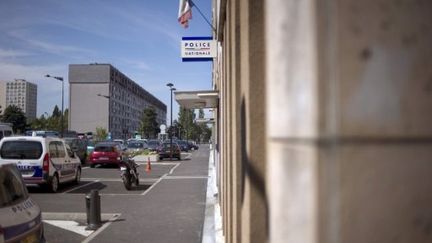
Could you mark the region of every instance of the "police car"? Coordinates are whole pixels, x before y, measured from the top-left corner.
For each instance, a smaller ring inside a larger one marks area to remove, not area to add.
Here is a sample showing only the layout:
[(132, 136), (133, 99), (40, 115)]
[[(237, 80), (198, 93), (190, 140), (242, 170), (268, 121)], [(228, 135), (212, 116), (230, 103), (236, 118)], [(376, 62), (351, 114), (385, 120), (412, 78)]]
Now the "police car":
[(43, 231), (43, 224), (41, 218), (41, 211), (38, 205), (29, 196), (20, 173), (14, 164), (5, 164), (0, 166), (0, 243), (19, 242), (33, 243), (40, 242), (45, 242)]
[(73, 152), (63, 139), (51, 137), (25, 136), (3, 138), (0, 142), (0, 164), (8, 163), (12, 163), (16, 164), (22, 175), (24, 181), (27, 185), (32, 184), (36, 184), (44, 186), (52, 192), (57, 192), (60, 183), (74, 181), (78, 184), (81, 178), (81, 162), (77, 155)]

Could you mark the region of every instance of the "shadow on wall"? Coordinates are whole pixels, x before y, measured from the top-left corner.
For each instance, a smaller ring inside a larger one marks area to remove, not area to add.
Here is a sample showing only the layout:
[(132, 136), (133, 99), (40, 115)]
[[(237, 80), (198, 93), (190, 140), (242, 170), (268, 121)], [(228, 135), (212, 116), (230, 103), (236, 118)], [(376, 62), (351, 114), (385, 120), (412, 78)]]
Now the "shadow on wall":
[(241, 172), (241, 203), (243, 206), (245, 194), (245, 188), (246, 178), (248, 178), (250, 182), (252, 187), (256, 189), (260, 197), (262, 202), (264, 202), (265, 212), (266, 217), (265, 220), (266, 233), (266, 237), (268, 240), (269, 228), (269, 221), (268, 217), (269, 213), (268, 203), (266, 191), (265, 182), (263, 176), (259, 173), (257, 169), (249, 158), (247, 152), (246, 146), (247, 142), (246, 118), (245, 101), (243, 96), (241, 104), (241, 118), (240, 116), (241, 125), (240, 129), (241, 135), (241, 142), (240, 140), (241, 148), (241, 155), (242, 160), (241, 165), (242, 165)]

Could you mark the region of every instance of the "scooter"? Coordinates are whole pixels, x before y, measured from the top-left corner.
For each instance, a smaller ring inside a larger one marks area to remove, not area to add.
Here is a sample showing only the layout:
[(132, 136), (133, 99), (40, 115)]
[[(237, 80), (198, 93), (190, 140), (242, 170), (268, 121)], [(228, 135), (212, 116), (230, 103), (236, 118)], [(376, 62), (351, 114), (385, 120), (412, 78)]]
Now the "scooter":
[(132, 184), (134, 184), (139, 187), (139, 174), (137, 171), (138, 164), (137, 164), (131, 159), (127, 159), (127, 160), (121, 163), (120, 165), (121, 177), (124, 185), (127, 190), (131, 190), (132, 186)]

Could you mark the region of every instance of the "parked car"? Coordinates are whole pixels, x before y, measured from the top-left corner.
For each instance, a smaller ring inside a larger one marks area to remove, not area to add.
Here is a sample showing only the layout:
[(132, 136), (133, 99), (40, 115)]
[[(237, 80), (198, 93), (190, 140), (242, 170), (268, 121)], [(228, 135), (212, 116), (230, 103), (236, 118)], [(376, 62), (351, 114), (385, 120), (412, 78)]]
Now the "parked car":
[(60, 183), (74, 181), (78, 184), (81, 178), (81, 164), (79, 159), (76, 155), (64, 141), (63, 139), (51, 137), (42, 137), (34, 136), (30, 137), (26, 136), (19, 136), (15, 137), (10, 137), (2, 139), (0, 143), (0, 164), (15, 163), (19, 169), (26, 184), (36, 184), (44, 186), (52, 192), (57, 192)]
[(26, 131), (25, 134), (27, 136), (32, 136), (49, 137), (59, 137), (59, 133), (56, 131), (33, 131), (29, 130), (31, 131)]
[(93, 152), (89, 155), (89, 158), (88, 163), (89, 161), (91, 167), (93, 168), (97, 165), (108, 165), (110, 164), (119, 166), (123, 159), (123, 152), (117, 142), (100, 142), (95, 145)]
[(121, 139), (114, 139), (113, 142), (115, 142), (119, 143), (120, 147), (123, 151), (127, 149), (127, 146), (125, 140)]
[(88, 155), (92, 154), (90, 153), (93, 152), (95, 144), (96, 143), (92, 140), (91, 139), (87, 140), (87, 155)]
[(84, 139), (75, 138), (71, 137), (66, 137), (68, 138), (64, 138), (65, 142), (69, 145), (73, 152), (75, 152), (78, 156), (82, 164), (85, 163), (87, 155), (87, 141)]
[(148, 149), (151, 151), (157, 151), (158, 148), (161, 144), (162, 143), (158, 140), (148, 140)]
[(188, 152), (190, 150), (190, 146), (189, 146), (188, 142), (187, 142), (183, 140), (177, 140), (176, 142), (180, 147), (181, 151)]
[(192, 141), (188, 141), (189, 147), (190, 145), (191, 150), (198, 150), (199, 148), (199, 146), (195, 143), (197, 142)]
[(148, 147), (147, 143), (146, 143), (142, 141), (133, 141), (129, 142), (127, 146), (127, 150), (125, 150), (129, 153), (137, 153), (144, 152)]
[[(171, 156), (171, 143), (168, 142), (166, 143), (161, 144), (158, 150), (159, 159), (162, 160), (165, 158), (170, 158)], [(173, 142), (172, 145), (172, 158), (176, 158), (179, 160), (181, 160), (181, 151), (180, 146), (176, 143)]]
[(22, 177), (17, 167), (13, 164), (1, 164), (0, 169), (0, 242), (45, 242), (43, 230), (43, 225), (41, 215), (41, 210), (37, 203), (30, 197), (26, 188)]
[(1, 123), (0, 126), (0, 140), (4, 137), (9, 137), (14, 135), (13, 133), (12, 126), (9, 124)]

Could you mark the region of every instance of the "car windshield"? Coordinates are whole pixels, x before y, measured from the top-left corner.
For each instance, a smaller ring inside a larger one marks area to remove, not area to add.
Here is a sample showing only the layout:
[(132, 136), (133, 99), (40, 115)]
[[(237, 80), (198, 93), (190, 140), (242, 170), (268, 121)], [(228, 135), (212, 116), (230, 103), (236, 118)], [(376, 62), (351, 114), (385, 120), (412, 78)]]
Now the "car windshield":
[(142, 143), (129, 143), (128, 146), (128, 148), (143, 148), (144, 146), (144, 144)]
[[(170, 148), (170, 146), (171, 148), (170, 143), (164, 143), (163, 146), (165, 148)], [(175, 143), (173, 143), (173, 148), (176, 148), (177, 146), (177, 144)]]
[(154, 148), (158, 146), (159, 146), (159, 142), (157, 141), (149, 141), (148, 144), (149, 147)]
[(27, 198), (28, 196), (26, 189), (23, 185), (18, 169), (12, 169), (12, 167), (0, 167), (0, 207), (3, 207), (16, 204)]
[(94, 151), (99, 152), (114, 152), (115, 150), (114, 146), (108, 145), (96, 145)]
[(42, 153), (42, 145), (40, 142), (34, 141), (7, 141), (5, 142), (4, 142), (0, 150), (0, 156), (4, 159), (38, 159), (41, 157)]

